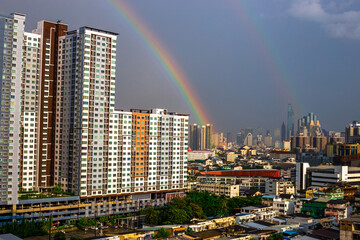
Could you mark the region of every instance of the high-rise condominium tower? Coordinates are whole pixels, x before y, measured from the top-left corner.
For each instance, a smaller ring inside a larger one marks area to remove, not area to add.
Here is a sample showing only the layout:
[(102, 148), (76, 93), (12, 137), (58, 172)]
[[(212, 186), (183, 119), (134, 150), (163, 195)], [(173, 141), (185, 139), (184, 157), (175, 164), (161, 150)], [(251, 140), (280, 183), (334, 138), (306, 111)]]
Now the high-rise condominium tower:
[[(73, 31), (67, 31), (67, 25), (45, 21), (39, 22), (36, 30), (31, 33), (24, 32), (25, 15), (13, 14), (9, 16), (0, 16), (1, 101), (0, 116), (0, 204), (16, 204), (20, 194), (32, 190), (39, 190), (60, 185), (63, 190), (74, 193), (84, 199), (108, 196), (118, 199), (138, 194), (142, 194), (142, 199), (153, 201), (164, 200), (168, 192), (182, 192), (186, 187), (187, 177), (188, 115), (173, 113), (163, 109), (121, 111), (115, 110), (115, 77), (117, 37), (116, 33), (88, 27), (84, 27)], [(156, 192), (156, 195), (144, 194), (149, 191)]]
[[(0, 132), (0, 175), (1, 193), (0, 191), (1, 204), (10, 203), (15, 203), (17, 199), (18, 186), (22, 170), (28, 167), (26, 162), (24, 166), (20, 157), (25, 146), (22, 146), (22, 132), (24, 128), (22, 121), (23, 114), (22, 113), (23, 89), (22, 85), (24, 80), (23, 73), (23, 58), (24, 52), (31, 49), (24, 49), (24, 37), (25, 15), (15, 13), (9, 16), (0, 16), (0, 57), (1, 85)], [(36, 65), (33, 73), (30, 65), (28, 69), (32, 73), (30, 77), (34, 76), (36, 80)], [(37, 49), (35, 48), (34, 52), (28, 53), (37, 55)], [(36, 89), (33, 89), (31, 93), (36, 95)], [(36, 135), (32, 127), (32, 135)], [(35, 121), (35, 114), (31, 119)], [(34, 143), (31, 143), (32, 148), (34, 148)], [(32, 175), (29, 177), (33, 178), (36, 177)], [(29, 161), (33, 162), (35, 159)]]
[(7, 169), (2, 176), (9, 179), (8, 190), (2, 185), (1, 202), (15, 203), (18, 197), (17, 192), (49, 187), (54, 185), (54, 144), (55, 101), (57, 64), (57, 40), (59, 36), (64, 35), (68, 25), (43, 21), (38, 23), (38, 28), (32, 33), (24, 32), (26, 15), (15, 13), (8, 16), (0, 16), (0, 38), (4, 41), (0, 42), (2, 65), (1, 63), (2, 73), (1, 82), (2, 86), (1, 103), (1, 133), (2, 155), (3, 170)]

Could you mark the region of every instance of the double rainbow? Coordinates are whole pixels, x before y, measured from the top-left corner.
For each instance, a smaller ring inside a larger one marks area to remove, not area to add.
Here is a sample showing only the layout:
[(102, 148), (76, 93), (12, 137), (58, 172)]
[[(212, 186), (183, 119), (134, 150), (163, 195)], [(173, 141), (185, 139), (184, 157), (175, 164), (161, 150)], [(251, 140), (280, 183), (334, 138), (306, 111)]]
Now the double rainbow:
[(254, 18), (254, 14), (251, 14), (251, 9), (247, 6), (246, 1), (242, 0), (235, 0), (230, 2), (230, 8), (235, 14), (239, 19), (239, 23), (245, 27), (249, 35), (253, 41), (262, 56), (262, 59), (266, 64), (268, 68), (269, 72), (272, 76), (276, 85), (277, 89), (279, 89), (282, 95), (282, 99), (285, 104), (290, 103), (295, 106), (295, 108), (299, 112), (297, 113), (304, 112), (304, 108), (299, 99), (297, 93), (291, 83), (291, 77), (287, 69), (288, 69), (278, 55), (266, 33), (265, 29), (263, 29), (260, 23)]
[(204, 125), (210, 122), (205, 110), (193, 89), (190, 85), (185, 75), (181, 70), (178, 65), (176, 61), (165, 48), (146, 25), (133, 11), (124, 1), (120, 0), (108, 0), (117, 10), (121, 17), (128, 23), (143, 42), (163, 69), (167, 74), (170, 79), (175, 85), (190, 109), (197, 123), (201, 125)]

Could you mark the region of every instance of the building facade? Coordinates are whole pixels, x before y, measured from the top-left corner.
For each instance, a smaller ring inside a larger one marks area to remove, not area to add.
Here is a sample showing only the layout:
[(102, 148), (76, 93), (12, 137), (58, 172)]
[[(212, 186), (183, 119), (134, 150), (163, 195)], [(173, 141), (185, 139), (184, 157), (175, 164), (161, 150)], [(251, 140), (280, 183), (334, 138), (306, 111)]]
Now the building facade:
[(347, 239), (351, 240), (360, 239), (360, 217), (359, 215), (355, 215), (341, 220), (340, 223), (340, 239), (343, 240), (347, 240)]
[(345, 142), (348, 143), (360, 143), (360, 123), (358, 121), (354, 121), (354, 122), (347, 127), (346, 126), (345, 133)]
[(235, 197), (239, 197), (239, 192), (240, 186), (235, 184), (229, 184), (209, 183), (197, 183), (192, 189), (192, 190), (201, 191), (206, 191), (212, 193), (216, 195), (224, 195), (230, 198)]
[[(0, 111), (1, 117), (0, 136), (1, 172), (0, 179), (1, 187), (0, 204), (9, 204), (17, 202), (18, 192), (18, 185), (24, 168), (18, 169), (22, 162), (20, 158), (22, 154), (22, 131), (24, 127), (22, 120), (23, 115), (22, 111), (23, 89), (22, 84), (25, 80), (22, 73), (23, 70), (24, 52), (29, 49), (24, 49), (24, 41), (25, 15), (16, 13), (7, 16), (0, 16), (0, 57), (1, 61), (0, 70), (2, 75), (1, 80), (1, 106)], [(35, 88), (30, 94), (36, 94)], [(36, 79), (36, 65), (34, 74)], [(35, 134), (33, 131), (33, 138)]]
[(295, 188), (292, 182), (287, 180), (277, 179), (271, 179), (265, 182), (265, 194), (278, 196), (281, 194), (295, 194)]
[[(39, 216), (37, 206), (46, 205), (31, 198), (30, 191), (42, 192), (59, 185), (64, 192), (69, 192), (79, 198), (68, 200), (77, 202), (77, 209), (89, 213), (89, 208), (100, 213), (111, 214), (115, 203), (118, 214), (122, 212), (121, 207), (129, 203), (136, 204), (126, 209), (131, 211), (151, 204), (155, 206), (163, 204), (170, 195), (183, 193), (187, 186), (187, 155), (189, 136), (189, 115), (170, 112), (165, 109), (155, 109), (147, 110), (135, 109), (124, 111), (115, 109), (115, 88), (117, 33), (89, 27), (82, 27), (73, 31), (67, 31), (67, 24), (40, 21), (33, 33), (24, 32), (25, 24), (25, 15), (15, 13), (8, 16), (0, 16), (0, 68), (2, 75), (1, 79), (0, 172), (0, 204), (7, 207), (0, 214), (10, 214), (12, 219), (16, 219), (22, 203), (28, 204), (34, 216)], [(94, 201), (103, 202), (104, 208), (93, 206)], [(71, 219), (70, 215), (62, 214), (67, 219)], [(64, 202), (61, 198), (55, 202)]]
[(200, 150), (201, 136), (201, 129), (199, 125), (198, 124), (194, 124), (190, 126), (190, 143), (189, 147), (193, 150)]

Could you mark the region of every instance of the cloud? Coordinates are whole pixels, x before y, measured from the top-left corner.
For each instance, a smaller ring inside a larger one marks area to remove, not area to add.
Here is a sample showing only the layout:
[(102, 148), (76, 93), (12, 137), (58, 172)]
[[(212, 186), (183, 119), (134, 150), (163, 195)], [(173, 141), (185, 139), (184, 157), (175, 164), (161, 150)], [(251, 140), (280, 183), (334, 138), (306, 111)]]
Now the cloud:
[(288, 12), (291, 16), (310, 21), (316, 22), (322, 25), (332, 36), (342, 38), (360, 39), (360, 11), (345, 11), (338, 13), (332, 13), (325, 10), (326, 8), (320, 0), (293, 0), (289, 9)]

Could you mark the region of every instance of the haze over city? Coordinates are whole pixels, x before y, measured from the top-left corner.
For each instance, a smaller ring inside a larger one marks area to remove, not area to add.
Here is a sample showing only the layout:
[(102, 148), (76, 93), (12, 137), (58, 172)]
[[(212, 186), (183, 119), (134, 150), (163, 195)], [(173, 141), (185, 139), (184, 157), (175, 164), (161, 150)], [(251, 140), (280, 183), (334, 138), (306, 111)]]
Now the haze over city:
[[(316, 113), (325, 129), (343, 131), (345, 125), (354, 120), (360, 119), (360, 104), (358, 90), (360, 86), (360, 70), (359, 66), (360, 46), (360, 3), (355, 1), (321, 1), (317, 0), (299, 1), (258, 1), (209, 0), (203, 1), (132, 0), (125, 3), (156, 37), (176, 62), (203, 106), (209, 118), (218, 130), (235, 132), (242, 128), (250, 127), (255, 128), (260, 126), (264, 129), (279, 128), (282, 122), (286, 120), (288, 102), (294, 106), (295, 120), (309, 112)], [(68, 0), (58, 1), (38, 0), (32, 1), (0, 0), (1, 13), (20, 12), (29, 16), (26, 20), (26, 31), (36, 28), (36, 22), (45, 19), (52, 21), (60, 20), (69, 25), (70, 30), (86, 25), (119, 33), (117, 48), (116, 107), (120, 109), (141, 108), (166, 108), (181, 113), (193, 113), (176, 87), (144, 42), (124, 18), (122, 13), (109, 1), (82, 0), (72, 1)]]

